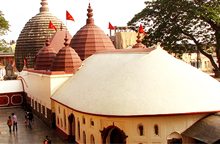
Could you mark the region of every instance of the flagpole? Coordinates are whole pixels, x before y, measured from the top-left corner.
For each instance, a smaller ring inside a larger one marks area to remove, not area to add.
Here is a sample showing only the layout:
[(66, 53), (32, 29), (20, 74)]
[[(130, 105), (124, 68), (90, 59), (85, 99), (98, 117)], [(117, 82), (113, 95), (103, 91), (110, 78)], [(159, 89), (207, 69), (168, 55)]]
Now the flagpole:
[(67, 18), (66, 20), (66, 31), (67, 29)]

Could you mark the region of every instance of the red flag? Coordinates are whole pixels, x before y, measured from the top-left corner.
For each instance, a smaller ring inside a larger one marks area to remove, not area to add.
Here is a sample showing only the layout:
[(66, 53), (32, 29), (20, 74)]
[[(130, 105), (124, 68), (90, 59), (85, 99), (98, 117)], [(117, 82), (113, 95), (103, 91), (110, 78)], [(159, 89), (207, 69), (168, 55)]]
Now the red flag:
[(66, 20), (70, 20), (75, 21), (74, 19), (68, 11), (66, 11)]
[(114, 30), (115, 29), (111, 24), (109, 21), (109, 28), (107, 29), (111, 29)]
[(50, 20), (49, 27), (49, 28), (54, 29), (57, 31), (56, 27), (55, 27), (51, 21)]
[(139, 33), (144, 33), (142, 34), (146, 35), (144, 30), (141, 24), (140, 23)]
[(26, 65), (26, 60), (24, 58), (24, 65)]

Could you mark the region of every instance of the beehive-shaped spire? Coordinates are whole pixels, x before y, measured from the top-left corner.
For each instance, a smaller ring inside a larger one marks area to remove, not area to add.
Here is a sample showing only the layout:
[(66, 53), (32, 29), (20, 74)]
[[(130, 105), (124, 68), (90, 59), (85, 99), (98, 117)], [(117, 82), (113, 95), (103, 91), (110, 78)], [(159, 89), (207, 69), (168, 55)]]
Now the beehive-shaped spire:
[(85, 60), (85, 59), (93, 54), (93, 53), (106, 50), (111, 50), (115, 49), (115, 48), (112, 42), (108, 36), (98, 27), (94, 24), (93, 13), (92, 14), (93, 8), (92, 10), (90, 3), (89, 6), (87, 10), (88, 11), (88, 15), (87, 13), (88, 18), (86, 21), (86, 25), (81, 28), (75, 35), (72, 39), (70, 45), (71, 47), (75, 49), (75, 50), (78, 54), (80, 56), (81, 60)]
[[(16, 66), (19, 72), (22, 71), (24, 64), (24, 60), (25, 58), (27, 68), (33, 68), (34, 66), (34, 62), (35, 56), (42, 47), (44, 46), (45, 40), (48, 36), (50, 39), (52, 35), (53, 36), (56, 31), (53, 29), (48, 29), (50, 20), (55, 26), (59, 31), (59, 29), (60, 25), (64, 22), (61, 21), (56, 17), (49, 13), (49, 8), (46, 6), (48, 5), (47, 0), (40, 0), (42, 1), (41, 3), (42, 7), (40, 9), (40, 13), (30, 19), (25, 25), (18, 38), (16, 47), (15, 52), (15, 58)], [(63, 29), (67, 29), (66, 28), (63, 23)]]
[(75, 73), (82, 64), (82, 62), (80, 58), (73, 48), (72, 49), (69, 45), (68, 39), (66, 34), (65, 42), (64, 45), (66, 46), (61, 49), (60, 49), (56, 56), (56, 58), (54, 60), (51, 71), (63, 71), (67, 73)]
[(141, 37), (139, 32), (137, 38), (136, 42), (138, 42), (131, 48), (148, 48), (143, 44), (142, 43)]
[(38, 54), (35, 62), (35, 68), (33, 69), (38, 70), (50, 70), (52, 68), (52, 64), (54, 59), (56, 56), (56, 52), (50, 45), (49, 40), (47, 37), (46, 43), (46, 47), (43, 47)]

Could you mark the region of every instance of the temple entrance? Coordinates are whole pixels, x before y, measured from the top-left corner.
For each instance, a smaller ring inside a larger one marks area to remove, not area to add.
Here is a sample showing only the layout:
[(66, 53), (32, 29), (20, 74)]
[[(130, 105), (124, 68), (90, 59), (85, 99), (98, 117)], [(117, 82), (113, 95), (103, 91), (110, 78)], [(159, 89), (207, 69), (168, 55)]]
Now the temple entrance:
[(115, 128), (111, 130), (113, 131), (110, 132), (110, 144), (117, 144), (115, 143), (119, 144), (117, 143), (123, 143), (122, 135), (121, 135), (120, 131)]
[(69, 126), (69, 131), (70, 129), (69, 134), (69, 139), (68, 137), (69, 141), (70, 142), (75, 143), (75, 118), (73, 114), (72, 113), (68, 116)]
[(127, 137), (123, 131), (124, 130), (120, 130), (118, 127), (114, 126), (109, 126), (109, 127), (105, 129), (104, 127), (103, 131), (101, 131), (103, 142), (103, 144), (126, 144), (126, 139)]

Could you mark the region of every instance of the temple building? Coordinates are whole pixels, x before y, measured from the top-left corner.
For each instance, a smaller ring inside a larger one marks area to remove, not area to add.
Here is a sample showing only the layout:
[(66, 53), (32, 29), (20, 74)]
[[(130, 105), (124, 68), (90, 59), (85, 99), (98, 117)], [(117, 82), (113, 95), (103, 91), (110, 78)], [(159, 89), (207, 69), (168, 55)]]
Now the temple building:
[[(116, 144), (120, 143), (125, 144), (159, 144), (205, 143), (216, 143), (220, 141), (220, 130), (217, 125), (207, 125), (211, 120), (217, 122), (220, 109), (220, 97), (218, 96), (220, 85), (218, 81), (192, 66), (174, 57), (161, 48), (159, 44), (154, 47), (149, 48), (141, 43), (140, 34), (136, 34), (137, 38), (136, 45), (129, 49), (116, 49), (108, 36), (98, 27), (94, 23), (93, 15), (91, 5), (89, 4), (86, 24), (72, 37), (67, 31), (63, 29), (61, 23), (57, 23), (61, 28), (51, 36), (46, 33), (43, 34), (42, 39), (44, 44), (40, 45), (33, 43), (27, 43), (21, 39), (18, 45), (17, 56), (17, 61), (20, 74), (17, 80), (11, 80), (16, 88), (10, 90), (6, 88), (0, 95), (0, 106), (24, 105), (27, 110), (31, 110), (36, 115), (45, 123), (52, 127), (61, 137), (72, 143), (85, 144), (83, 143), (100, 144)], [(46, 0), (42, 0), (41, 15), (49, 15), (46, 6)], [(28, 56), (18, 52), (19, 50), (24, 51), (24, 48), (33, 49), (30, 60)], [(27, 67), (23, 69), (23, 62), (19, 63), (23, 59), (28, 60)], [(205, 134), (210, 130), (216, 130), (214, 139), (211, 134)], [(28, 36), (29, 31), (23, 30), (20, 36), (24, 35)], [(46, 23), (41, 26), (46, 29)], [(39, 47), (38, 51), (35, 47)], [(29, 62), (33, 60), (32, 64)]]
[(36, 55), (40, 49), (44, 46), (45, 40), (48, 36), (50, 38), (49, 39), (53, 36), (56, 31), (48, 28), (50, 20), (52, 22), (57, 29), (58, 31), (60, 28), (61, 24), (63, 25), (63, 29), (66, 29), (62, 21), (60, 21), (57, 17), (52, 15), (49, 11), (47, 0), (40, 0), (42, 1), (41, 3), (42, 7), (40, 9), (40, 13), (30, 19), (25, 25), (19, 36), (15, 50), (15, 60), (17, 69), (19, 72), (23, 70), (24, 64), (24, 59), (26, 62), (26, 67), (29, 68), (33, 68), (34, 66), (34, 60)]
[[(52, 98), (52, 113), (55, 113), (56, 128), (64, 137), (74, 137), (77, 143), (143, 143), (197, 143), (196, 139), (182, 134), (195, 123), (201, 119), (209, 115), (220, 111), (218, 91), (220, 83), (206, 74), (182, 61), (175, 58), (157, 46), (156, 50), (143, 49), (143, 51), (114, 51), (98, 53), (94, 54), (83, 61), (84, 65), (53, 94)], [(203, 127), (207, 131), (207, 127)]]

